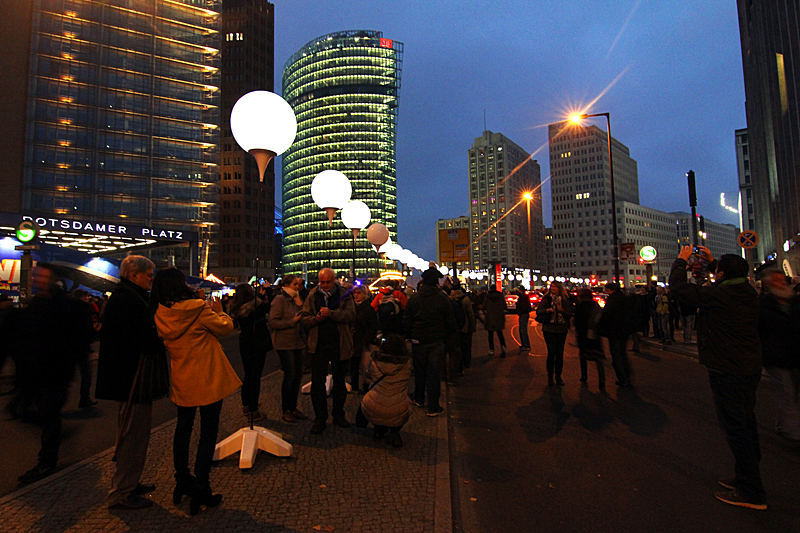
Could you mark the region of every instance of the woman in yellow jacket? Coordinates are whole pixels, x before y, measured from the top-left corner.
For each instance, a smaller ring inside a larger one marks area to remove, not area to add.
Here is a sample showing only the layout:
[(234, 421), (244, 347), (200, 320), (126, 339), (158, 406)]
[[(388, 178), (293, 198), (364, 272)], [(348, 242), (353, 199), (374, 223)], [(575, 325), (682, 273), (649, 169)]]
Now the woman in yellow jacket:
[[(176, 485), (173, 495), (174, 504), (179, 504), (183, 495), (191, 495), (190, 514), (197, 515), (201, 506), (214, 507), (222, 501), (222, 495), (212, 493), (209, 477), (217, 437), (222, 400), (240, 387), (241, 382), (230, 364), (217, 338), (233, 332), (233, 320), (222, 309), (220, 301), (216, 299), (206, 302), (187, 286), (184, 274), (175, 268), (169, 268), (156, 273), (151, 294), (151, 308), (154, 312), (157, 329), (169, 353), (171, 364), (171, 399), (177, 405), (178, 413), (173, 449)], [(201, 429), (193, 476), (189, 469), (189, 447), (196, 411), (200, 407)]]

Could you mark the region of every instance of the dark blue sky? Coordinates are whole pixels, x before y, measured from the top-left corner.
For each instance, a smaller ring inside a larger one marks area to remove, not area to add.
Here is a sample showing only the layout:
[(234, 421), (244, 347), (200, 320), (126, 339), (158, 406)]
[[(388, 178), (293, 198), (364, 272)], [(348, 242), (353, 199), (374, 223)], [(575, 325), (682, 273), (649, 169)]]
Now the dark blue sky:
[[(699, 213), (714, 221), (738, 225), (738, 216), (720, 207), (720, 193), (725, 191), (728, 204), (736, 205), (737, 183), (734, 129), (746, 127), (740, 41), (735, 0), (685, 0), (681, 2), (654, 0), (573, 0), (417, 1), (275, 0), (275, 83), (278, 93), (284, 62), (308, 41), (330, 32), (359, 29), (383, 31), (385, 37), (405, 43), (397, 145), (397, 171), (399, 244), (426, 259), (435, 259), (434, 221), (468, 214), (467, 152), (475, 138), (482, 135), (485, 109), (488, 130), (502, 133), (539, 159), (543, 182), (549, 177), (546, 125), (567, 117), (569, 111), (583, 108), (604, 93), (586, 113), (610, 112), (613, 136), (628, 146), (639, 167), (640, 204), (665, 211), (689, 210), (685, 172), (691, 168), (697, 175)], [(543, 186), (546, 226), (550, 226), (550, 187), (547, 181)], [(596, 124), (605, 129), (604, 118)]]

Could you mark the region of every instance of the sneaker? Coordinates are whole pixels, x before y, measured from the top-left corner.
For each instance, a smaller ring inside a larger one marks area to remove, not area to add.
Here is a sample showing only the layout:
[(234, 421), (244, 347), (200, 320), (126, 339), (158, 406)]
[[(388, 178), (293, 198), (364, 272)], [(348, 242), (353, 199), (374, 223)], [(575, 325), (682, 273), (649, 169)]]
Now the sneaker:
[(715, 493), (715, 497), (719, 500), (725, 503), (736, 506), (759, 510), (767, 510), (767, 505), (762, 501), (756, 501), (750, 500), (741, 495), (737, 488), (729, 491), (720, 491)]
[(409, 397), (411, 404), (417, 407), (421, 407), (420, 408), (424, 407), (424, 402), (419, 402), (412, 397)]
[(294, 409), (292, 412), (292, 416), (297, 420), (308, 420), (309, 417), (303, 413), (303, 412), (298, 409)]
[(315, 420), (311, 428), (310, 433), (316, 435), (320, 434), (324, 432), (326, 428), (326, 422), (323, 420)]
[(48, 467), (43, 467), (38, 465), (18, 477), (18, 482), (24, 484), (36, 482), (56, 472), (56, 466)]
[(125, 498), (116, 503), (109, 506), (109, 509), (122, 509), (131, 510), (147, 508), (153, 506), (153, 501), (134, 493), (131, 493)]
[(491, 349), (488, 353), (488, 356), (492, 356), (494, 355), (494, 351), (492, 350)]
[(722, 479), (718, 480), (718, 484), (725, 489), (734, 490), (736, 489), (736, 479), (734, 478), (730, 478), (728, 479)]
[(262, 411), (257, 410), (255, 411), (248, 411), (247, 418), (248, 422), (250, 420), (250, 416), (252, 415), (252, 419), (255, 423), (255, 421), (260, 421), (266, 419), (266, 415), (261, 412)]
[(436, 417), (440, 415), (444, 412), (444, 409), (440, 406), (439, 406), (433, 410), (428, 412), (427, 415), (429, 417)]
[(351, 425), (350, 424), (347, 419), (343, 416), (339, 417), (335, 417), (332, 422), (337, 426), (341, 428), (347, 428)]
[(93, 400), (90, 398), (86, 398), (88, 399), (81, 399), (78, 406), (81, 409), (83, 409), (91, 407), (97, 404), (98, 402), (97, 400)]
[(501, 351), (500, 356), (502, 358), (506, 357), (506, 349), (503, 345), (503, 347), (501, 347)]
[(150, 494), (154, 492), (156, 488), (156, 484), (145, 484), (139, 483), (135, 489), (132, 492), (138, 495), (143, 495)]
[(289, 424), (293, 424), (297, 422), (296, 418), (291, 411), (285, 411), (282, 416), (282, 420), (287, 423)]

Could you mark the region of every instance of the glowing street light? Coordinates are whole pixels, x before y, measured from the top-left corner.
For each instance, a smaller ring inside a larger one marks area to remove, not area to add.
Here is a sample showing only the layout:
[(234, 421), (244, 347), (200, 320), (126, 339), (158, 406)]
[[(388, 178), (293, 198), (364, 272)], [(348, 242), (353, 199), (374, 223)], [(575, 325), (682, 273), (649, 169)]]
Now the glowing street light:
[(619, 261), (619, 249), (617, 225), (614, 170), (611, 138), (610, 121), (610, 113), (603, 113), (589, 114), (583, 113), (572, 115), (569, 120), (579, 125), (583, 119), (602, 116), (606, 118), (607, 126), (608, 149), (610, 182), (611, 201), (612, 217), (613, 245), (613, 251), (614, 273), (615, 281), (620, 282)]

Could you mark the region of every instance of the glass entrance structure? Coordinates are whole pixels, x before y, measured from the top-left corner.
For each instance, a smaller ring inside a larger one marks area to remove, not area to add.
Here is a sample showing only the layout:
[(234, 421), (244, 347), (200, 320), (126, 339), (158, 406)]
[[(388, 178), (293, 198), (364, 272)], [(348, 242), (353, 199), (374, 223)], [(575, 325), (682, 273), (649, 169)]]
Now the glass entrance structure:
[(403, 48), (403, 44), (383, 37), (382, 32), (357, 30), (328, 34), (309, 42), (286, 62), (282, 82), (282, 95), (294, 109), (298, 122), (298, 132), (294, 145), (282, 156), (282, 185), (284, 237), (284, 273), (303, 273), (304, 267), (312, 278), (320, 268), (329, 266), (340, 273), (348, 272), (354, 260), (357, 277), (372, 276), (383, 270), (385, 263), (380, 261), (362, 231), (354, 251), (352, 233), (343, 224), (338, 214), (331, 229), (326, 213), (318, 208), (312, 199), (310, 189), (314, 177), (323, 170), (331, 169), (343, 172), (352, 181), (353, 198), (365, 202), (371, 210), (372, 221), (385, 224), (395, 242), (397, 234), (396, 169), (395, 143)]

